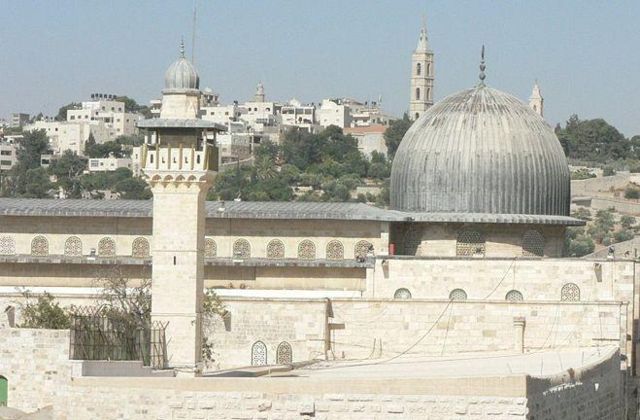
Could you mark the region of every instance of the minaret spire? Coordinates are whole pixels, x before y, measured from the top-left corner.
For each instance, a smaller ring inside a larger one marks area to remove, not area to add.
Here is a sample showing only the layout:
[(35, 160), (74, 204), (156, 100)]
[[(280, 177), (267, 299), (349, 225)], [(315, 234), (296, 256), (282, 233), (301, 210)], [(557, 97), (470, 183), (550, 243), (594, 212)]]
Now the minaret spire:
[(179, 49), (180, 55), (181, 58), (185, 58), (185, 51), (184, 40), (182, 37)]
[(479, 68), (480, 68), (480, 72), (479, 77), (480, 81), (479, 86), (485, 86), (484, 79), (485, 81), (486, 76), (485, 72), (484, 72), (486, 68), (485, 61), (485, 47), (486, 46), (482, 45), (481, 54), (481, 60)]
[(427, 30), (426, 15), (423, 14), (422, 19), (422, 25), (420, 31), (418, 42), (416, 49), (416, 52), (427, 52), (429, 48), (428, 47), (428, 39)]

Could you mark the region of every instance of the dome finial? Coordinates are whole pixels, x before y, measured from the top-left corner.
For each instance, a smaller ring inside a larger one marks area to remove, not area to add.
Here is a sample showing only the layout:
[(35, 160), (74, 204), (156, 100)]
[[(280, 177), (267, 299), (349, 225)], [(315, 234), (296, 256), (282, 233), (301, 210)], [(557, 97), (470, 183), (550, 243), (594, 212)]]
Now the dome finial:
[(486, 68), (485, 61), (485, 47), (486, 46), (482, 45), (481, 54), (481, 60), (479, 68), (480, 68), (480, 72), (479, 76), (480, 82), (479, 86), (485, 86), (484, 81), (486, 77), (485, 72), (484, 72)]
[(179, 48), (181, 58), (185, 58), (185, 51), (184, 40), (182, 37), (180, 45), (180, 50)]

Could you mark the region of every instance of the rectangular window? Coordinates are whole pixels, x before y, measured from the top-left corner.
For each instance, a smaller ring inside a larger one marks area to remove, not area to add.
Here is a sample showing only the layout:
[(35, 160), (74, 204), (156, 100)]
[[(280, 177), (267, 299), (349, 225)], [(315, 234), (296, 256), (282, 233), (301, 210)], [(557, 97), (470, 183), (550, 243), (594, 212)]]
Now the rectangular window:
[(12, 165), (12, 161), (8, 160), (0, 160), (0, 165), (5, 166), (10, 166)]
[(5, 156), (11, 156), (12, 152), (11, 150), (1, 150), (0, 153), (0, 155)]

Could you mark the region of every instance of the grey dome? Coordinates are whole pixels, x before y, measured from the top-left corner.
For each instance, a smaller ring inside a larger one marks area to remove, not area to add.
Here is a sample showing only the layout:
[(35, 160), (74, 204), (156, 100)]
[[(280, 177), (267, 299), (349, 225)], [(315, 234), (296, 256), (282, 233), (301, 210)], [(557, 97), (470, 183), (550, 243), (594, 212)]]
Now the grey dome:
[(429, 109), (410, 127), (400, 144), (394, 159), (391, 174), (390, 195), (392, 208), (406, 211), (428, 213), (518, 214), (530, 215), (568, 216), (570, 201), (570, 175), (566, 159), (560, 144), (551, 127), (539, 116), (519, 99), (500, 91), (482, 85), (451, 95)]
[(193, 64), (182, 55), (179, 59), (169, 66), (165, 74), (165, 89), (199, 89), (199, 76)]

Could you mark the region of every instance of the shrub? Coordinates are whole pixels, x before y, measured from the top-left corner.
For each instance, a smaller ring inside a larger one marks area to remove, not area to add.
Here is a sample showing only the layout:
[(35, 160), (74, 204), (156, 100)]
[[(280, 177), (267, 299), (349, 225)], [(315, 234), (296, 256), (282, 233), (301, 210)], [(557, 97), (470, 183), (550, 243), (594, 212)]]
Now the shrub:
[(627, 199), (640, 199), (640, 189), (639, 189), (632, 187), (627, 187), (624, 193), (624, 197)]
[(68, 329), (70, 326), (70, 317), (67, 310), (59, 306), (52, 295), (47, 292), (37, 298), (34, 303), (31, 299), (31, 295), (29, 291), (25, 291), (22, 295), (26, 298), (26, 302), (22, 306), (21, 311), (23, 323), (18, 326), (21, 328), (53, 329)]
[(611, 176), (616, 174), (616, 172), (614, 168), (610, 166), (605, 166), (603, 169), (603, 176)]

